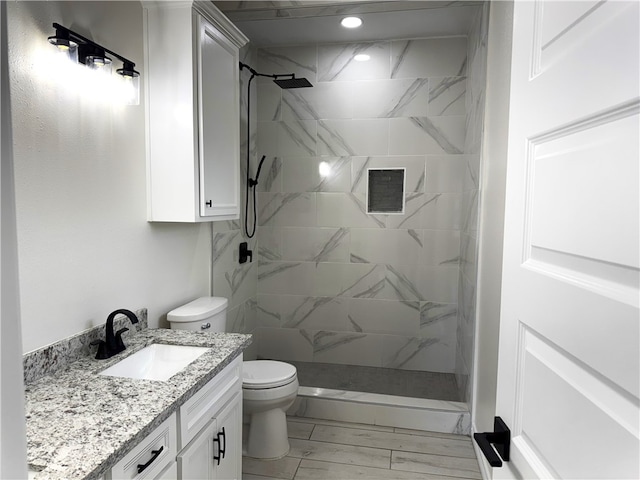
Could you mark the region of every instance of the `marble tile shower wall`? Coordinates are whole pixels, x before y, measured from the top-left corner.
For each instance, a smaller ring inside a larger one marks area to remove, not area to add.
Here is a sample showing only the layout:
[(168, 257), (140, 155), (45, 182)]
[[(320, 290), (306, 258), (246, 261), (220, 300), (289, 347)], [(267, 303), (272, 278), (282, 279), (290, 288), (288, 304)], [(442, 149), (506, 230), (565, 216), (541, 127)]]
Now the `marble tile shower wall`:
[[(467, 37), (453, 37), (352, 44), (312, 45), (259, 49), (257, 68), (260, 72), (289, 73), (308, 78), (315, 86), (310, 89), (282, 90), (267, 78), (258, 81), (258, 121), (257, 156), (267, 155), (258, 187), (259, 239), (257, 286), (257, 324), (258, 356), (266, 358), (373, 366), (439, 372), (455, 372), (456, 357), (460, 238), (468, 161), (465, 152)], [(366, 213), (366, 169), (383, 167), (406, 167), (405, 210), (404, 215), (371, 215)], [(319, 162), (330, 164), (330, 176), (320, 177)], [(354, 62), (353, 55), (366, 52), (369, 62)]]
[[(240, 76), (240, 135), (241, 147), (240, 151), (241, 201), (241, 219), (232, 221), (212, 222), (212, 295), (228, 298), (229, 302), (226, 331), (237, 333), (254, 333), (256, 325), (257, 299), (257, 262), (247, 263), (240, 265), (238, 261), (238, 250), (240, 242), (247, 241), (250, 249), (256, 251), (257, 243), (257, 235), (250, 239), (244, 234), (244, 212), (246, 188), (246, 162), (247, 148), (249, 148), (252, 162), (256, 154), (255, 142), (257, 125), (256, 90), (255, 81), (251, 85), (251, 140), (247, 139), (247, 124), (248, 120), (247, 107), (247, 87), (249, 76), (245, 70)], [(246, 46), (240, 51), (240, 60), (244, 63), (256, 65), (256, 49)], [(256, 357), (257, 344), (255, 340), (244, 352), (244, 359), (251, 359)]]
[(458, 281), (458, 325), (456, 335), (456, 357), (455, 372), (461, 400), (470, 401), (472, 384), (470, 378), (473, 367), (475, 328), (477, 277), (477, 249), (478, 245), (477, 230), (479, 207), (479, 200), (481, 153), (486, 83), (486, 72), (488, 17), (489, 2), (485, 2), (475, 18), (469, 35), (466, 107), (467, 113), (467, 122), (464, 151), (467, 162), (467, 172), (463, 188), (462, 217), (460, 236), (460, 267)]

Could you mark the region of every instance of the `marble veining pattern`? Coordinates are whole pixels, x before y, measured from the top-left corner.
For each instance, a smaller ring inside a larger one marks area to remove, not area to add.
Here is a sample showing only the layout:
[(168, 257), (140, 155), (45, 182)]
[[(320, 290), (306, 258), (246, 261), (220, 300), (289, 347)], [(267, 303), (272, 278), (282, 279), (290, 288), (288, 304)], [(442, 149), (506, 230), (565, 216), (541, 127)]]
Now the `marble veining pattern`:
[(410, 119), (411, 123), (430, 137), (437, 142), (437, 144), (441, 147), (443, 151), (449, 154), (459, 154), (463, 151), (457, 146), (447, 137), (446, 133), (439, 128), (427, 117), (411, 117)]
[(318, 332), (313, 338), (314, 354), (320, 353), (337, 348), (337, 347), (352, 343), (353, 342), (365, 338), (365, 334), (359, 334), (355, 333), (351, 334), (337, 334), (334, 332), (326, 332)]
[(288, 315), (283, 325), (284, 327), (293, 328), (300, 326), (307, 319), (319, 308), (333, 301), (333, 299), (329, 297), (322, 297), (318, 298), (310, 297), (305, 297), (302, 303), (296, 307), (292, 313)]
[[(278, 150), (281, 155), (296, 153), (306, 154), (310, 156), (315, 155), (316, 151), (316, 136), (315, 125), (305, 121), (294, 121), (284, 122), (279, 122), (281, 133), (278, 138)], [(287, 146), (285, 151), (285, 143)]]
[(400, 116), (400, 114), (415, 98), (421, 89), (425, 88), (428, 84), (428, 79), (415, 79), (409, 86), (394, 103), (394, 105), (389, 107), (381, 116), (386, 117), (395, 117)]
[(422, 300), (422, 295), (416, 285), (402, 272), (397, 269), (393, 266), (387, 264), (387, 273), (386, 280), (399, 299), (404, 301), (413, 300)]
[(351, 165), (351, 157), (346, 156), (342, 156), (335, 159), (327, 159), (331, 170), (331, 176), (324, 177), (312, 190), (318, 192), (325, 191), (329, 190), (328, 186), (332, 185), (332, 178), (339, 177), (342, 172), (346, 172), (348, 175)]
[(398, 350), (395, 351), (387, 360), (387, 362), (384, 366), (388, 368), (402, 368), (424, 349), (428, 348), (435, 344), (439, 343), (439, 340), (434, 338), (418, 339), (412, 338), (405, 341)]
[[(349, 72), (353, 69), (358, 71), (367, 67), (362, 64), (354, 60), (355, 55), (367, 53), (374, 58), (374, 62), (364, 62), (362, 63), (376, 64), (375, 59), (382, 53), (381, 58), (385, 58), (384, 54), (389, 49), (389, 42), (373, 43), (345, 44), (337, 46), (328, 46), (322, 47), (319, 53), (319, 81), (328, 82), (348, 78)], [(356, 78), (371, 78), (371, 73), (368, 73), (363, 76), (358, 75)], [(382, 71), (382, 79), (386, 72), (383, 66)], [(381, 78), (380, 74), (374, 74), (374, 78)], [(372, 70), (372, 67), (366, 70)]]
[(465, 77), (445, 77), (433, 82), (429, 91), (429, 115), (459, 115), (465, 113)]
[(411, 46), (412, 42), (410, 39), (401, 46), (400, 53), (395, 56), (393, 64), (391, 70), (391, 78), (395, 78), (401, 66), (405, 60), (407, 54)]
[[(108, 360), (97, 360), (90, 356), (76, 360), (52, 375), (47, 375), (25, 385), (25, 402), (28, 464), (38, 472), (35, 479), (64, 480), (97, 478), (110, 468), (135, 445), (165, 420), (181, 405), (243, 351), (251, 342), (250, 335), (217, 333), (205, 334), (165, 329), (145, 329), (129, 339), (127, 350)], [(98, 372), (152, 343), (160, 343), (211, 347), (211, 349), (192, 363), (189, 367), (164, 382), (131, 379), (96, 375)]]
[(233, 248), (234, 244), (238, 241), (237, 239), (240, 234), (240, 231), (234, 231), (227, 233), (218, 233), (214, 234), (212, 241), (212, 264), (214, 265), (219, 262), (224, 254)]
[[(388, 363), (408, 368), (453, 372), (457, 358), (470, 362), (471, 354), (457, 355), (456, 348), (467, 349), (470, 308), (463, 313), (458, 303), (470, 301), (468, 284), (459, 287), (458, 274), (473, 275), (475, 265), (473, 256), (476, 207), (472, 205), (477, 183), (480, 155), (467, 156), (470, 146), (476, 149), (482, 91), (476, 87), (483, 70), (469, 47), (483, 44), (460, 36), (361, 43), (323, 44), (258, 49), (259, 71), (295, 71), (297, 76), (306, 76), (315, 87), (280, 92), (263, 79), (258, 81), (259, 107), (258, 137), (260, 150), (253, 156), (273, 158), (273, 181), (261, 181), (258, 198), (259, 224), (257, 292), (258, 355), (271, 354), (281, 359), (338, 362), (355, 360), (361, 365)], [(406, 174), (404, 215), (367, 214), (367, 168), (405, 168)], [(372, 57), (369, 62), (353, 62), (353, 54), (364, 51)], [(332, 168), (329, 176), (321, 177), (318, 166), (325, 161)], [(457, 329), (456, 314), (466, 320), (462, 329)], [(416, 308), (410, 313), (402, 309), (404, 301)]]
[(426, 302), (420, 304), (420, 327), (423, 328), (441, 322), (455, 321), (457, 317), (457, 309), (455, 304), (444, 304), (433, 302)]
[(338, 131), (331, 128), (326, 122), (320, 121), (318, 123), (318, 141), (325, 146), (329, 154), (334, 156), (347, 155), (355, 155), (356, 153), (354, 149), (349, 144), (345, 137)]
[[(315, 56), (311, 57), (304, 47), (296, 49), (295, 47), (290, 49), (286, 48), (279, 48), (266, 50), (260, 50), (259, 62), (259, 68), (263, 71), (269, 71), (273, 70), (276, 73), (288, 72), (293, 70), (298, 77), (310, 77), (309, 80), (314, 81), (316, 77), (316, 71)], [(259, 81), (267, 81), (259, 77)], [(293, 49), (293, 55), (291, 54)]]
[(320, 251), (313, 259), (316, 263), (316, 265), (321, 262), (329, 256), (334, 250), (340, 246), (343, 240), (349, 233), (348, 229), (344, 228), (339, 228), (332, 236), (322, 247)]
[(398, 228), (402, 228), (405, 223), (409, 224), (409, 223), (412, 218), (420, 215), (422, 210), (423, 209), (432, 203), (437, 204), (438, 200), (442, 194), (439, 193), (426, 197), (421, 194), (411, 194), (407, 195), (406, 200), (406, 204), (409, 205), (415, 200), (417, 200), (420, 202), (418, 206), (413, 208), (410, 214), (406, 215), (404, 219), (398, 224)]

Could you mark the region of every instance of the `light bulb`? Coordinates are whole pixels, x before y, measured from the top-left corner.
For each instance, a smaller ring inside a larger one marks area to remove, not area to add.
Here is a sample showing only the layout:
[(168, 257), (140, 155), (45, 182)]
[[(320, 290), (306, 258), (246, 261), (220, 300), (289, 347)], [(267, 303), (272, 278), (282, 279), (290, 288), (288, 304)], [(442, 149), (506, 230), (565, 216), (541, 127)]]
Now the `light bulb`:
[(362, 21), (359, 17), (346, 17), (341, 20), (341, 25), (346, 28), (357, 28), (361, 26), (363, 22)]
[(321, 177), (326, 177), (330, 176), (331, 172), (331, 167), (329, 163), (324, 161), (319, 163), (319, 173)]

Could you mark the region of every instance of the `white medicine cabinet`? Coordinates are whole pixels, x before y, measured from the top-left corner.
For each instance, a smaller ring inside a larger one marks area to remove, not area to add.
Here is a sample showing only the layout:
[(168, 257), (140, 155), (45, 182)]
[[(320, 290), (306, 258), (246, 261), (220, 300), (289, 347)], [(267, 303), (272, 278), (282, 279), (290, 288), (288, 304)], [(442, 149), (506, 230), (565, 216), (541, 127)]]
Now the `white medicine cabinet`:
[(144, 1), (145, 70), (147, 135), (147, 170), (148, 220), (166, 222), (200, 222), (239, 219), (240, 205), (239, 49), (249, 41), (210, 1)]

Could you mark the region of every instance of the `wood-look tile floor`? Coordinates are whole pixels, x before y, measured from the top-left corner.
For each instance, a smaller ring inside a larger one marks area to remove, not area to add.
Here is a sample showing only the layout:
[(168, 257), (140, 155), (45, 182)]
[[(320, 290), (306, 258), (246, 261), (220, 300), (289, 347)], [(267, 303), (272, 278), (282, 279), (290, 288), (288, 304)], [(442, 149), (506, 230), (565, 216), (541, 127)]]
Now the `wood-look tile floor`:
[(288, 455), (280, 460), (266, 461), (243, 457), (243, 480), (270, 480), (275, 479), (298, 480), (349, 480), (353, 479), (374, 480), (437, 480), (482, 479), (470, 437), (405, 429), (295, 417), (288, 417), (288, 431), (291, 449)]

